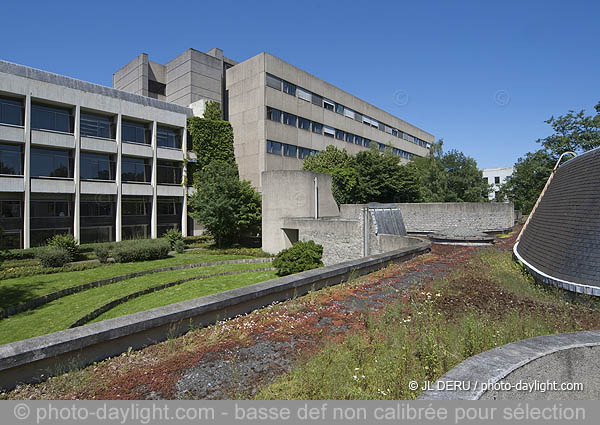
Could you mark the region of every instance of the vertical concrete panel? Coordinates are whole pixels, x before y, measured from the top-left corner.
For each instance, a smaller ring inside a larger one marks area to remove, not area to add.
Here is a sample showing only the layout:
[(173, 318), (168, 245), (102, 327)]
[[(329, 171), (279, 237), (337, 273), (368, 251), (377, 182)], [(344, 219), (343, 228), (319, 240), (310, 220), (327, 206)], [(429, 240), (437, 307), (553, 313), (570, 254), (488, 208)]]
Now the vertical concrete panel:
[(122, 241), (122, 176), (121, 172), (122, 154), (122, 114), (119, 113), (117, 117), (116, 139), (117, 147), (117, 160), (115, 174), (116, 172), (117, 195), (116, 207), (115, 224), (115, 241)]
[(157, 121), (153, 121), (152, 128), (152, 148), (153, 152), (151, 178), (152, 194), (152, 205), (151, 228), (151, 238), (154, 239), (158, 237), (157, 230), (158, 225), (157, 220)]
[(74, 174), (73, 176), (75, 185), (74, 204), (74, 217), (73, 236), (79, 241), (81, 236), (80, 229), (80, 201), (81, 197), (80, 195), (81, 191), (80, 182), (80, 168), (81, 170), (80, 161), (81, 152), (80, 129), (80, 105), (76, 105), (75, 112), (75, 125), (74, 129), (75, 145), (74, 170)]
[(23, 235), (23, 248), (30, 248), (30, 232), (31, 228), (30, 224), (31, 212), (30, 214), (31, 188), (30, 184), (31, 168), (31, 95), (27, 93), (25, 104), (25, 114), (24, 121), (25, 141), (24, 164), (24, 185), (25, 189), (24, 194), (24, 207), (23, 218), (24, 222)]

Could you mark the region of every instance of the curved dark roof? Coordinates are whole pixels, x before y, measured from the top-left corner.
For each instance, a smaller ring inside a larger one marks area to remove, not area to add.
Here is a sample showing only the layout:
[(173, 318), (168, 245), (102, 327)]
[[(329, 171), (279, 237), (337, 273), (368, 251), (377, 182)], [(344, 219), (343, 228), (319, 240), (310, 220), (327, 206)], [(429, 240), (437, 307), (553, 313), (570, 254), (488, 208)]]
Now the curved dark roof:
[(538, 270), (556, 279), (586, 285), (600, 287), (600, 149), (595, 149), (570, 160), (558, 168), (552, 180), (522, 235), (516, 250), (523, 259)]

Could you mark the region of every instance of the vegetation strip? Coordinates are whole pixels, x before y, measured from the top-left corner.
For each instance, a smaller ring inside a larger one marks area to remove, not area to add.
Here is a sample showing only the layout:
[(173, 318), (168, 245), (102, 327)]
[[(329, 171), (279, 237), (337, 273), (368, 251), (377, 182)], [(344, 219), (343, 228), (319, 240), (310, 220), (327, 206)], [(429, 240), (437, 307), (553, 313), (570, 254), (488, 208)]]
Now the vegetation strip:
[(78, 320), (68, 327), (71, 328), (81, 326), (93, 320), (102, 314), (125, 302), (138, 297), (174, 286), (180, 284), (192, 281), (214, 277), (231, 275), (254, 272), (271, 271), (276, 270), (270, 266), (269, 268), (262, 268), (224, 272), (214, 274), (195, 276), (170, 282), (152, 287), (132, 293), (107, 303)]
[(271, 262), (271, 258), (251, 258), (249, 259), (241, 259), (181, 265), (164, 267), (121, 275), (59, 290), (45, 295), (40, 296), (19, 304), (7, 307), (0, 311), (0, 319), (7, 318), (16, 314), (34, 309), (57, 299), (86, 290), (142, 276), (149, 274), (154, 273), (200, 267), (229, 264), (267, 263)]

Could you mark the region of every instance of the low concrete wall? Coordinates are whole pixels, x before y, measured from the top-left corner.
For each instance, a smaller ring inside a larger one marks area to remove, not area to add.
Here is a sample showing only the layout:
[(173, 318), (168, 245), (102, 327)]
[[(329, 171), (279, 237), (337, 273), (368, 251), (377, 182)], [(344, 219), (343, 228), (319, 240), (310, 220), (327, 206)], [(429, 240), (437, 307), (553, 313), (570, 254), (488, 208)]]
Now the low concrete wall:
[[(432, 385), (432, 389), (424, 392), (418, 399), (423, 400), (475, 400), (482, 399), (539, 400), (600, 399), (600, 330), (541, 336), (514, 342), (471, 357), (448, 372)], [(583, 391), (547, 391), (547, 382), (583, 384)], [(457, 382), (461, 383), (463, 388), (446, 391)], [(525, 385), (533, 385), (532, 390), (524, 389)], [(513, 386), (508, 390), (508, 384)]]
[(9, 390), (21, 382), (36, 382), (58, 373), (64, 372), (66, 368), (80, 367), (122, 353), (130, 347), (136, 349), (165, 340), (169, 336), (181, 335), (193, 327), (203, 326), (213, 323), (218, 319), (230, 318), (268, 305), (275, 301), (281, 301), (305, 294), (310, 291), (341, 283), (351, 276), (360, 276), (382, 268), (392, 263), (400, 263), (429, 250), (430, 243), (423, 240), (418, 246), (363, 258), (272, 280), (232, 290), (129, 315), (37, 337), (0, 346), (0, 388)]
[[(513, 203), (483, 202), (479, 203), (401, 203), (379, 204), (395, 208), (400, 208), (406, 230), (413, 233), (430, 233), (454, 227), (464, 227), (485, 232), (496, 232), (510, 229), (514, 224), (515, 217)], [(354, 204), (350, 205), (346, 204), (340, 206), (340, 215), (345, 218), (357, 217), (361, 210), (367, 205)]]
[(330, 265), (363, 257), (363, 242), (362, 215), (360, 220), (324, 219), (315, 220), (308, 218), (284, 218), (284, 228), (298, 229), (298, 239), (306, 241), (311, 240), (323, 246), (323, 256), (322, 260), (325, 265)]

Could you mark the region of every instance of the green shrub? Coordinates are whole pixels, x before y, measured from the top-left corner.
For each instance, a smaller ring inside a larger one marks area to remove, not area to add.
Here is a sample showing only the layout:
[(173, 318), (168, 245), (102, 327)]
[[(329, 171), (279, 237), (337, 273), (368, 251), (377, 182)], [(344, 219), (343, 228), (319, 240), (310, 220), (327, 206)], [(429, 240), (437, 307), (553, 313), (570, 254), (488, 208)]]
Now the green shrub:
[(183, 244), (184, 239), (182, 233), (177, 230), (173, 228), (171, 228), (164, 232), (163, 236), (167, 241), (169, 244), (171, 250), (174, 250), (176, 247), (176, 243), (180, 240)]
[(185, 249), (185, 244), (183, 240), (177, 240), (174, 245), (174, 249), (178, 254), (184, 253)]
[(291, 248), (285, 249), (278, 253), (273, 262), (273, 266), (277, 269), (276, 273), (279, 277), (308, 270), (324, 266), (321, 260), (323, 251), (323, 247), (311, 240), (307, 242), (302, 241), (295, 242)]
[(61, 246), (47, 246), (37, 251), (36, 255), (40, 262), (42, 266), (47, 267), (61, 267), (70, 262), (72, 258), (71, 253), (65, 248)]
[(66, 264), (61, 267), (45, 267), (39, 264), (23, 267), (24, 266), (18, 267), (5, 268), (4, 270), (0, 270), (0, 281), (8, 279), (50, 274), (62, 272), (80, 271), (100, 267), (99, 263), (91, 262), (93, 263), (86, 263)]
[(170, 250), (170, 246), (166, 240), (157, 239), (153, 240), (147, 239), (149, 240), (140, 240), (123, 242), (115, 246), (112, 251), (112, 255), (116, 262), (120, 263), (152, 260), (166, 258)]
[(69, 261), (73, 261), (77, 259), (80, 254), (79, 249), (78, 242), (72, 235), (68, 234), (58, 234), (47, 240), (47, 246), (52, 247), (59, 248), (63, 248), (68, 253), (69, 257)]
[(110, 247), (107, 245), (98, 245), (94, 247), (94, 252), (98, 260), (102, 263), (107, 263), (108, 259), (110, 256)]

